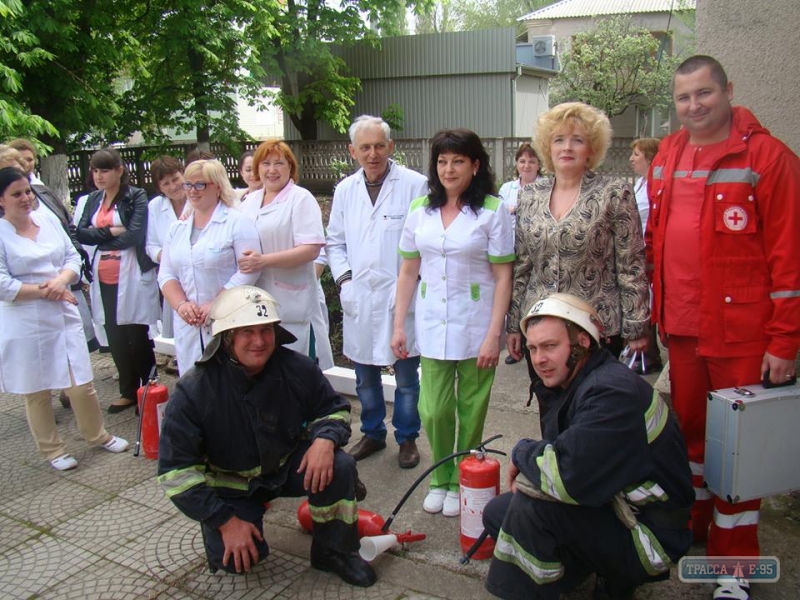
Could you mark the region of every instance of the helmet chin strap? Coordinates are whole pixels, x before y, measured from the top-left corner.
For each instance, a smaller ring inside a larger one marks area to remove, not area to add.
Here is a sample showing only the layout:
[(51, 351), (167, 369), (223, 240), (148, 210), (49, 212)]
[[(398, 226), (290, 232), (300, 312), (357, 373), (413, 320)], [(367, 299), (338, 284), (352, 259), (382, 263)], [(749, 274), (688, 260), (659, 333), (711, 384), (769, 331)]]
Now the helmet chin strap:
[(570, 354), (566, 362), (568, 370), (566, 381), (570, 381), (572, 378), (579, 362), (589, 356), (590, 350), (579, 343), (577, 337), (577, 332), (570, 322), (565, 322), (567, 326), (567, 329), (570, 342)]

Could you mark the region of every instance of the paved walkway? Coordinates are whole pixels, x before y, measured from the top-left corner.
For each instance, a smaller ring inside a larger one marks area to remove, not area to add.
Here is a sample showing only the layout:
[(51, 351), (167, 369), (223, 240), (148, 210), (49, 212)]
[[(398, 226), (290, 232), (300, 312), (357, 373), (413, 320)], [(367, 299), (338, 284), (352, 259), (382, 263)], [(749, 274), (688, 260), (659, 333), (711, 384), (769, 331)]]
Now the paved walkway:
[[(393, 522), (393, 531), (425, 532), (429, 539), (387, 553), (374, 562), (380, 580), (373, 588), (361, 589), (343, 584), (336, 576), (311, 570), (307, 558), (311, 538), (298, 527), (294, 514), (299, 500), (281, 499), (274, 502), (266, 517), (266, 536), (273, 553), (245, 577), (206, 572), (199, 527), (181, 515), (163, 496), (155, 480), (155, 463), (128, 453), (119, 456), (86, 446), (78, 436), (72, 413), (54, 401), (60, 430), (80, 467), (73, 472), (57, 473), (37, 453), (28, 430), (21, 398), (0, 394), (0, 579), (0, 598), (27, 599), (250, 599), (448, 599), (467, 600), (489, 598), (482, 585), (489, 564), (482, 562), (460, 565), (458, 520), (425, 514), (420, 507), (427, 487), (422, 484)], [(770, 500), (762, 518), (763, 553), (781, 558), (781, 582), (756, 588), (757, 598), (764, 600), (797, 598), (800, 593), (800, 524), (788, 517), (800, 513), (789, 496)], [(524, 365), (500, 366), (486, 428), (486, 437), (499, 433), (505, 436), (493, 446), (507, 452), (520, 437), (534, 435), (535, 414), (521, 402), (526, 379)], [(431, 461), (424, 436), (421, 440), (422, 464), (414, 470), (400, 470), (396, 464), (396, 445), (390, 441), (388, 449), (358, 464), (369, 491), (362, 507), (388, 517), (398, 500)], [(674, 573), (672, 581), (643, 588), (636, 593), (639, 600), (661, 598), (710, 599), (710, 586), (681, 584)], [(117, 397), (110, 356), (93, 354), (96, 384), (104, 408)], [(107, 430), (133, 441), (137, 427), (133, 411), (106, 416)], [(568, 596), (572, 600), (591, 597), (591, 583)], [(358, 440), (358, 402), (354, 402), (354, 440)]]

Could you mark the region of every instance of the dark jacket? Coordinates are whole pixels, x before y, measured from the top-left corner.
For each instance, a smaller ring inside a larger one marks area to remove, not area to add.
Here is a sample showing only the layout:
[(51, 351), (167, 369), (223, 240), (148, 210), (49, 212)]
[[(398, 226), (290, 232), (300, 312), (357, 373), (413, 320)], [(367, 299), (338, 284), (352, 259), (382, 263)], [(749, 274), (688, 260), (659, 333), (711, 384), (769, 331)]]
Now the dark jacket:
[[(606, 505), (620, 491), (627, 492), (630, 503), (639, 505), (654, 504), (669, 509), (688, 509), (695, 500), (686, 447), (677, 422), (664, 403), (647, 382), (617, 360), (605, 348), (594, 352), (566, 390), (547, 388), (540, 384), (534, 391), (552, 407), (545, 416), (542, 440), (522, 439), (512, 452), (512, 461), (535, 486), (567, 503), (594, 506)], [(659, 487), (665, 494), (656, 493)]]
[[(82, 261), (82, 276), (91, 282), (92, 278), (92, 270), (88, 254), (77, 238), (77, 232), (71, 221), (70, 215), (64, 204), (50, 188), (43, 184), (32, 184), (31, 188), (39, 202), (45, 206), (58, 220), (72, 242)], [(82, 289), (80, 280), (70, 288), (76, 290)]]
[(119, 236), (113, 236), (109, 227), (96, 228), (92, 226), (92, 219), (101, 204), (104, 192), (100, 190), (91, 193), (87, 201), (77, 229), (77, 239), (84, 244), (95, 246), (100, 250), (121, 250), (135, 246), (138, 264), (142, 272), (147, 272), (156, 267), (156, 263), (152, 261), (145, 251), (148, 211), (148, 199), (144, 190), (136, 187), (128, 186), (122, 186), (116, 202), (121, 222), (127, 231)]
[(207, 361), (201, 360), (178, 381), (167, 407), (160, 438), (158, 478), (167, 495), (188, 517), (214, 527), (224, 523), (233, 515), (233, 510), (225, 501), (226, 497), (255, 495), (261, 490), (278, 490), (287, 479), (288, 459), (301, 439), (329, 438), (338, 447), (344, 446), (350, 438), (350, 403), (336, 393), (311, 359), (279, 345), (270, 358), (263, 372), (254, 378), (249, 377), (221, 348)]

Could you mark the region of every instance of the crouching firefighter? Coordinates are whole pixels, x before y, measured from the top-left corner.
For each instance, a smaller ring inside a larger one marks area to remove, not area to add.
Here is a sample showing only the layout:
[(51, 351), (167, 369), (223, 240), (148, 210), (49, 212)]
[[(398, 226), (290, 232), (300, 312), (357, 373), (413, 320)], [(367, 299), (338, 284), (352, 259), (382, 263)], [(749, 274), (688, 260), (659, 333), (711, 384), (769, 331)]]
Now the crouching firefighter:
[(256, 287), (242, 286), (222, 291), (209, 310), (213, 337), (200, 360), (178, 381), (167, 408), (160, 438), (158, 480), (169, 498), (187, 516), (200, 522), (210, 568), (236, 573), (245, 572), (268, 555), (269, 549), (263, 534), (264, 503), (280, 496), (308, 496), (314, 525), (310, 564), (316, 569), (333, 572), (350, 585), (369, 587), (377, 580), (374, 570), (358, 556), (356, 484), (357, 472), (354, 459), (341, 449), (350, 439), (350, 404), (336, 393), (311, 359), (282, 346), (296, 339), (281, 326), (276, 303), (268, 293)]
[(485, 586), (490, 592), (504, 599), (557, 599), (596, 573), (594, 598), (631, 598), (637, 585), (669, 578), (669, 569), (690, 547), (689, 511), (694, 499), (686, 448), (677, 424), (663, 401), (649, 384), (599, 346), (601, 322), (592, 306), (572, 295), (557, 293), (537, 302), (520, 323), (540, 382), (534, 392), (553, 406), (544, 418), (542, 439), (522, 439), (514, 446), (508, 471), (510, 492), (493, 499), (484, 510), (484, 526), (497, 543)]

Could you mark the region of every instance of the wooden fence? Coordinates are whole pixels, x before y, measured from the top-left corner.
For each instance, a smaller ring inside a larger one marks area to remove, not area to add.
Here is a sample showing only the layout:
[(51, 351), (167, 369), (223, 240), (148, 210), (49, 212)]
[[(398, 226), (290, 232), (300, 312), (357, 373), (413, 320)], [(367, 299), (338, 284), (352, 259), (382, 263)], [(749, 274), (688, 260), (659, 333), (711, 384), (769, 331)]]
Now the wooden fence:
[[(330, 194), (342, 170), (342, 165), (350, 165), (343, 171), (345, 175), (354, 172), (357, 166), (348, 153), (347, 140), (328, 140), (324, 141), (287, 141), (299, 163), (300, 184), (317, 194)], [(483, 142), (498, 180), (498, 184), (513, 178), (515, 153), (521, 143), (528, 140), (521, 138), (484, 138)], [(156, 186), (150, 175), (151, 160), (155, 158), (153, 147), (144, 146), (117, 148), (129, 171), (132, 185), (144, 188), (152, 194), (156, 194)], [(429, 139), (397, 139), (395, 143), (395, 157), (406, 166), (427, 175), (429, 148)], [(633, 174), (628, 163), (630, 138), (615, 138), (599, 171), (632, 180)], [(74, 195), (87, 189), (90, 157), (93, 151), (86, 150), (71, 154), (68, 158), (68, 178), (70, 193)], [(234, 187), (244, 187), (238, 171), (239, 155), (234, 155), (224, 146), (212, 145), (212, 151), (225, 167)], [(170, 146), (170, 155), (182, 158), (194, 148), (194, 144)], [(242, 142), (242, 151), (256, 148), (260, 142)]]

